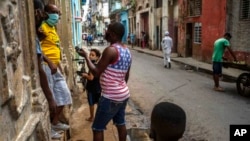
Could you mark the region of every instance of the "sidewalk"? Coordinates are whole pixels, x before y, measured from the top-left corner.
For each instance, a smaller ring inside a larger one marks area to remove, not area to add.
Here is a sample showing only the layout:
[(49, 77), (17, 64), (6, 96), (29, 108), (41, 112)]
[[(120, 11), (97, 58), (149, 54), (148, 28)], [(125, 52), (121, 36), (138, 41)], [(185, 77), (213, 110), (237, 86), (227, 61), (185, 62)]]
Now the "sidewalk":
[[(172, 53), (171, 58), (172, 61), (178, 63), (185, 65), (186, 65), (190, 66), (193, 70), (203, 72), (210, 74), (212, 74), (212, 64), (207, 63), (196, 60), (190, 57), (185, 58), (183, 57), (177, 57), (177, 54)], [(236, 80), (239, 75), (244, 72), (248, 72), (239, 69), (231, 68), (223, 68), (222, 74), (223, 72), (223, 77), (224, 77), (231, 80)], [(143, 53), (158, 57), (163, 58), (162, 51), (158, 50), (152, 50), (145, 48), (146, 49), (139, 48), (141, 47), (134, 46), (132, 49), (130, 46), (130, 49), (140, 51), (138, 52), (143, 52)]]

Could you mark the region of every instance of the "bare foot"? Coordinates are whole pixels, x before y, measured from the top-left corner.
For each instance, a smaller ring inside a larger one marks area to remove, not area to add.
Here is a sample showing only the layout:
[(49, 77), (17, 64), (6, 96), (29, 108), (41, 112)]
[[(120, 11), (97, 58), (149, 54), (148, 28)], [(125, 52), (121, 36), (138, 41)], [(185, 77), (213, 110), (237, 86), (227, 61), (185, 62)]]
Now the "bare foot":
[(215, 92), (216, 91), (223, 92), (225, 91), (223, 88), (219, 87), (214, 87)]
[(84, 119), (87, 121), (93, 122), (93, 118), (91, 117)]

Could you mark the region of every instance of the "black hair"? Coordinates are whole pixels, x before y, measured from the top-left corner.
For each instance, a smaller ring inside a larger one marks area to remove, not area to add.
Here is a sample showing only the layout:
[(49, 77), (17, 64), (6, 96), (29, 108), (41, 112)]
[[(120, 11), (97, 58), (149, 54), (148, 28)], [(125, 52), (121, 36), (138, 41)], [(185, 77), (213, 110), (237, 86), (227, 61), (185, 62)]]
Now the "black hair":
[[(151, 130), (150, 137), (155, 139), (157, 141), (157, 140), (176, 141), (182, 137), (184, 133), (186, 125), (186, 116), (185, 112), (182, 108), (175, 104), (167, 102), (162, 102), (156, 105), (155, 105), (151, 114)], [(156, 137), (162, 138), (160, 139), (156, 139)]]
[(34, 8), (35, 10), (38, 9), (43, 10), (44, 8), (44, 3), (40, 0), (33, 0), (34, 4)]
[(96, 56), (99, 57), (101, 56), (101, 52), (97, 49), (93, 48), (94, 49), (89, 50), (95, 52)]
[(113, 23), (108, 27), (112, 29), (109, 29), (116, 34), (118, 36), (119, 40), (121, 40), (125, 32), (125, 30), (124, 25), (119, 22), (115, 22)]
[(227, 32), (227, 33), (224, 34), (224, 37), (227, 37), (232, 38), (231, 34)]

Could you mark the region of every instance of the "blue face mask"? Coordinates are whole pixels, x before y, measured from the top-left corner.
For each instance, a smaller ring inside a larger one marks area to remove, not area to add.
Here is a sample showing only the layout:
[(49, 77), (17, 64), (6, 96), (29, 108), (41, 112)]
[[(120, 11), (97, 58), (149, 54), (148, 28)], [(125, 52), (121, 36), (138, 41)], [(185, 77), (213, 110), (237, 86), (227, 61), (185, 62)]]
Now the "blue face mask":
[(59, 15), (57, 14), (48, 14), (49, 18), (45, 21), (51, 26), (55, 26), (58, 22), (59, 18)]

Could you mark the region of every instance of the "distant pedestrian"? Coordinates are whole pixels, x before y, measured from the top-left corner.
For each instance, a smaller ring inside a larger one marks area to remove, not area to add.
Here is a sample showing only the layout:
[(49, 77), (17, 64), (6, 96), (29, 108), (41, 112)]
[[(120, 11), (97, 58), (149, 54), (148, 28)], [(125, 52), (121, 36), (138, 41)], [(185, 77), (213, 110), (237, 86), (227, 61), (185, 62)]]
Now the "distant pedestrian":
[(132, 33), (128, 33), (127, 38), (127, 43), (130, 44), (131, 44), (131, 38), (130, 34)]
[(154, 139), (154, 141), (178, 141), (183, 135), (185, 131), (186, 125), (186, 114), (184, 110), (179, 106), (175, 104), (167, 102), (162, 102), (156, 105), (155, 105), (152, 111), (151, 116), (150, 135), (150, 137)]
[(146, 45), (146, 34), (143, 30), (141, 33), (141, 48), (144, 49)]
[[(88, 73), (82, 73), (82, 77), (86, 79), (87, 79), (87, 86), (86, 84), (87, 95), (89, 106), (90, 117), (85, 120), (90, 121), (92, 122), (94, 119), (94, 105), (98, 103), (101, 93), (101, 88), (99, 80), (99, 77), (94, 76), (91, 72), (90, 70)], [(97, 49), (91, 49), (90, 51), (89, 58), (93, 64), (94, 63), (96, 65), (101, 55), (100, 51)]]
[(171, 68), (171, 51), (173, 46), (173, 42), (171, 36), (170, 38), (169, 33), (167, 30), (164, 35), (165, 35), (163, 39), (162, 38), (161, 46), (162, 44), (163, 58), (164, 67), (166, 68), (168, 68), (166, 67)]
[(119, 141), (126, 141), (127, 132), (125, 124), (126, 124), (125, 119), (125, 111), (128, 100), (130, 96), (129, 87), (128, 89), (127, 83), (129, 76), (130, 69), (132, 61), (130, 50), (126, 46), (121, 43), (124, 35), (125, 29), (123, 25), (119, 22), (114, 22), (108, 26), (108, 29), (105, 36), (106, 40), (110, 42), (110, 46), (104, 49), (101, 57), (96, 66), (95, 66), (87, 56), (87, 54), (84, 50), (82, 51), (78, 51), (79, 55), (83, 56), (86, 60), (89, 68), (92, 73), (96, 76), (100, 76), (100, 82), (102, 90), (102, 95), (99, 101), (94, 121), (92, 126), (93, 134), (93, 141), (103, 141), (104, 134), (103, 132), (106, 128), (106, 126), (112, 119), (118, 130)]
[(131, 32), (130, 36), (131, 43), (132, 49), (135, 44), (135, 35), (136, 34), (132, 33)]
[(218, 39), (214, 42), (214, 46), (212, 58), (213, 64), (213, 72), (214, 86), (214, 90), (217, 91), (224, 91), (224, 90), (219, 84), (219, 78), (222, 74), (222, 65), (223, 59), (226, 59), (223, 57), (226, 47), (234, 59), (234, 61), (237, 61), (235, 56), (233, 52), (230, 47), (230, 42), (229, 42), (231, 38), (232, 37), (230, 33), (226, 33), (225, 32), (224, 37)]

